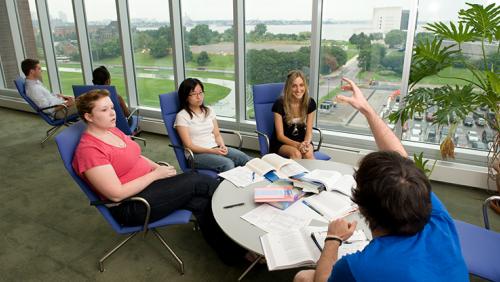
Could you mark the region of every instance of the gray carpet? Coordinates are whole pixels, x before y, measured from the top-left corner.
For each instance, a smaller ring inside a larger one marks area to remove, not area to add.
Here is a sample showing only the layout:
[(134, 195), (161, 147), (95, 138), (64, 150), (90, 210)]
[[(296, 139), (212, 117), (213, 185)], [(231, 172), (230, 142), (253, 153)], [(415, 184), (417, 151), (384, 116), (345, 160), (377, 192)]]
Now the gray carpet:
[[(2, 203), (0, 207), (2, 218), (0, 225), (0, 280), (9, 281), (149, 281), (235, 281), (245, 268), (246, 264), (229, 267), (220, 262), (210, 247), (206, 244), (199, 231), (193, 231), (191, 225), (173, 226), (160, 230), (167, 241), (185, 262), (186, 274), (181, 276), (174, 261), (151, 233), (145, 238), (138, 236), (106, 261), (106, 272), (100, 273), (97, 268), (97, 259), (121, 239), (106, 223), (96, 209), (90, 206), (86, 198), (64, 169), (53, 138), (49, 140), (43, 149), (39, 144), (48, 127), (37, 115), (0, 108), (0, 127), (2, 134), (0, 138), (0, 182)], [(440, 183), (433, 183), (434, 190), (454, 217), (478, 225), (482, 225), (480, 202), (488, 196), (485, 191)], [(144, 133), (140, 136), (148, 140), (147, 147), (142, 146), (144, 155), (155, 160), (163, 160), (177, 165), (172, 149), (168, 147), (169, 141), (166, 136)], [(290, 281), (297, 270), (268, 272), (265, 265), (259, 265), (247, 275), (245, 281)], [(495, 231), (500, 231), (500, 217), (492, 213), (492, 224)]]

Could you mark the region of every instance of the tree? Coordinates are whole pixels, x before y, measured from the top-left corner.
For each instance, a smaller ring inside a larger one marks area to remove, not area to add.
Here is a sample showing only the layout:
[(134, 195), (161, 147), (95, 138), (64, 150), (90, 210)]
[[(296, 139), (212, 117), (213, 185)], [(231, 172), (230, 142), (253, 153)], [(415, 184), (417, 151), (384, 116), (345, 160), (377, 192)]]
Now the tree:
[(367, 47), (365, 47), (359, 51), (358, 60), (358, 66), (364, 70), (365, 71), (371, 70), (371, 48)]
[(188, 43), (188, 42), (185, 41), (184, 44), (184, 57), (186, 62), (189, 62), (193, 60), (193, 54)]
[(267, 30), (267, 26), (265, 24), (261, 23), (260, 23), (255, 26), (254, 31), (257, 36), (257, 37), (261, 37), (265, 34)]
[(372, 44), (371, 46), (370, 65), (370, 70), (374, 70), (378, 69), (382, 62), (386, 54), (386, 48), (384, 45), (380, 44)]
[(386, 35), (384, 39), (385, 43), (391, 48), (393, 48), (398, 45), (402, 45), (405, 41), (406, 37), (406, 32), (399, 30), (390, 30)]
[(369, 39), (373, 41), (375, 40), (379, 40), (383, 39), (383, 33), (377, 32), (379, 33), (370, 33), (369, 35)]
[(393, 71), (400, 75), (402, 74), (403, 65), (404, 61), (404, 52), (392, 52), (386, 56), (382, 59), (382, 64), (384, 67)]
[(194, 45), (206, 45), (212, 42), (213, 33), (210, 29), (208, 25), (204, 24), (200, 24), (198, 25), (197, 25), (189, 31), (187, 37), (189, 41), (189, 44)]
[(428, 42), (432, 42), (435, 36), (430, 32), (420, 32), (416, 34), (415, 40), (415, 44)]
[(337, 46), (332, 46), (330, 47), (326, 46), (322, 47), (321, 54), (321, 65), (320, 74), (327, 74), (332, 72), (344, 65), (347, 61), (347, 52), (341, 48)]
[(221, 41), (226, 42), (230, 42), (234, 41), (234, 29), (232, 25), (231, 27), (225, 30), (224, 31), (221, 36)]
[(196, 61), (199, 66), (206, 66), (211, 61), (207, 52), (206, 51), (202, 51), (198, 56)]
[(161, 37), (157, 39), (150, 43), (150, 55), (154, 58), (160, 58), (168, 56), (170, 52), (168, 47), (168, 43), (167, 40), (163, 37)]
[(144, 49), (151, 48), (152, 43), (154, 43), (153, 37), (149, 34), (150, 33), (137, 31), (133, 33), (134, 41), (134, 50), (139, 50), (139, 51)]
[(357, 46), (358, 49), (361, 49), (365, 47), (366, 46), (371, 44), (371, 40), (370, 40), (369, 36), (368, 36), (362, 32), (359, 35), (355, 34), (352, 35), (349, 40), (350, 43)]

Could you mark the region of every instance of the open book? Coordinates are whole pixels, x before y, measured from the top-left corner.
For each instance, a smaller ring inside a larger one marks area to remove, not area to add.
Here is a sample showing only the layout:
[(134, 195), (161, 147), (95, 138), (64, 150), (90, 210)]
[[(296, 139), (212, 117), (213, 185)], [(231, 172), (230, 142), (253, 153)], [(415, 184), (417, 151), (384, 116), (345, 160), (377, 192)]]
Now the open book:
[(275, 171), (280, 178), (284, 178), (293, 177), (309, 171), (295, 161), (291, 159), (287, 159), (280, 156), (275, 153), (264, 155), (261, 159), (255, 158), (246, 163), (246, 167), (250, 168), (253, 171), (262, 176), (264, 176), (271, 171)]
[(330, 221), (343, 217), (357, 210), (357, 206), (351, 201), (349, 197), (339, 193), (326, 191), (324, 191), (316, 195), (313, 195), (303, 200), (304, 203), (317, 213), (325, 218)]
[(243, 167), (237, 167), (231, 170), (219, 174), (219, 176), (231, 182), (238, 187), (244, 187), (262, 180), (265, 178), (272, 182), (276, 181), (281, 178), (286, 178), (302, 174), (309, 171), (293, 160), (284, 158), (276, 154), (267, 154), (260, 159), (255, 158), (247, 162), (247, 164)]
[[(295, 229), (282, 232), (268, 233), (260, 237), (269, 271), (305, 266), (314, 265), (319, 259), (326, 235), (327, 226), (321, 227), (315, 227), (307, 226), (300, 229)], [(345, 255), (363, 250), (369, 242), (362, 230), (358, 230), (339, 248), (338, 259)], [(320, 238), (321, 234), (325, 234), (325, 236)]]
[(355, 185), (355, 181), (352, 175), (342, 175), (340, 172), (332, 170), (326, 170), (316, 169), (305, 175), (300, 180), (318, 182), (324, 185), (327, 191), (331, 191), (335, 190), (347, 196), (351, 197), (351, 190)]

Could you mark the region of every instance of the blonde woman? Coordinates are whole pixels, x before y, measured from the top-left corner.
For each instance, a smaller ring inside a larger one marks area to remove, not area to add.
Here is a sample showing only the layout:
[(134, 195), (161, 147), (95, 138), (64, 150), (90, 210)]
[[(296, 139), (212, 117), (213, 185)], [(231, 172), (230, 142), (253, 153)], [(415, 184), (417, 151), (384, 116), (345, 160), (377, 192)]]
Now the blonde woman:
[(308, 94), (308, 87), (306, 79), (304, 75), (301, 71), (295, 70), (289, 73), (285, 83), (283, 96), (278, 99), (273, 105), (272, 110), (274, 113), (275, 133), (271, 141), (271, 152), (277, 153), (282, 156), (294, 159), (314, 159), (312, 140), (312, 130), (314, 115), (316, 108), (316, 102)]

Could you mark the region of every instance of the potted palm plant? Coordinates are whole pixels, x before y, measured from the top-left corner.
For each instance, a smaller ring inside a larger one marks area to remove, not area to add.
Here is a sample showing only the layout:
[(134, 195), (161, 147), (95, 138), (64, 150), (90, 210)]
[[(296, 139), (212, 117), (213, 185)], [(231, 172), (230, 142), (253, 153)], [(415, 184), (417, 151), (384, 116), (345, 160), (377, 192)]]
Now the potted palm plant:
[[(498, 164), (500, 145), (500, 138), (498, 134), (500, 127), (500, 79), (499, 75), (500, 63), (500, 7), (495, 3), (486, 6), (467, 3), (467, 8), (459, 11), (458, 23), (448, 23), (438, 22), (427, 24), (424, 28), (431, 33), (425, 39), (421, 39), (417, 36), (413, 52), (409, 83), (409, 92), (404, 101), (404, 107), (389, 116), (391, 122), (399, 121), (403, 124), (415, 115), (423, 115), (431, 109), (435, 110), (433, 123), (439, 126), (449, 126), (449, 132), (440, 145), (442, 159), (455, 158), (453, 137), (458, 124), (479, 108), (490, 110), (483, 117), (495, 135), (488, 156), (489, 175), (497, 180), (497, 188), (500, 193), (500, 171), (495, 173), (495, 168), (499, 168)], [(474, 46), (480, 50), (478, 60), (474, 61), (465, 51), (464, 44), (468, 47)], [(437, 78), (447, 82), (437, 87), (427, 84), (425, 80), (429, 81), (429, 77)], [(500, 203), (494, 204), (499, 211)], [(460, 72), (456, 71), (457, 66), (461, 67)], [(489, 44), (489, 49), (485, 48), (485, 44)]]

